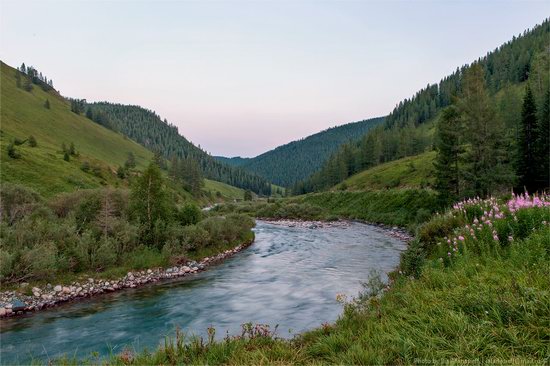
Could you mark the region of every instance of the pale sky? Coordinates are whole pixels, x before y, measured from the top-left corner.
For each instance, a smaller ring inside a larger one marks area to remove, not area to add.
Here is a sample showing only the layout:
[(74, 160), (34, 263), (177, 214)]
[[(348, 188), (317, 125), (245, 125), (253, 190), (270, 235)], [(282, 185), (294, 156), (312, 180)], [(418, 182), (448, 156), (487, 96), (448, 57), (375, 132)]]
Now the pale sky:
[(16, 1), (0, 0), (0, 58), (11, 66), (32, 65), (54, 80), (54, 86), (66, 96), (138, 105), (154, 110), (179, 128), (181, 134), (214, 155), (237, 156), (252, 156), (335, 125), (388, 114), (398, 102), (430, 83), (436, 82), (462, 64), (468, 63), (550, 16), (550, 1), (203, 1)]

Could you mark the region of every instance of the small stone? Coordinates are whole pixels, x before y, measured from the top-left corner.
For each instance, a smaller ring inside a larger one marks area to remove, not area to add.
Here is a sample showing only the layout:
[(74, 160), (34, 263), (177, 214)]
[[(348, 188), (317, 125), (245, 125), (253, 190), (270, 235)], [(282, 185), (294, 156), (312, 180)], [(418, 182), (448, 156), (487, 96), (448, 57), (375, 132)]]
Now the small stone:
[(21, 289), (22, 288), (26, 288), (29, 284), (25, 282), (24, 282), (20, 284)]
[(151, 274), (152, 272), (151, 268), (150, 270), (149, 268), (147, 271), (148, 274)]
[(56, 285), (54, 288), (54, 291), (57, 292), (61, 292), (63, 289), (64, 288), (60, 285)]
[(62, 290), (63, 293), (68, 294), (72, 291), (71, 290), (69, 287), (63, 287)]
[(33, 287), (32, 290), (33, 293), (37, 293), (36, 292), (40, 293), (41, 291), (39, 288), (35, 287)]
[(6, 309), (3, 307), (1, 307), (0, 310), (0, 317), (6, 316), (7, 314), (7, 309)]

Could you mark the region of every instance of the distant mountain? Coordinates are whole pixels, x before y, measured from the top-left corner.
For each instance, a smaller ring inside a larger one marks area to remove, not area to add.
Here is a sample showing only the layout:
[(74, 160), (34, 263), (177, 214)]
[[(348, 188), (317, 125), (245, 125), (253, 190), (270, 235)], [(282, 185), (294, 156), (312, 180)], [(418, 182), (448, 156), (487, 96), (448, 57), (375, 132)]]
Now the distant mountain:
[(139, 106), (118, 104), (106, 102), (88, 103), (86, 109), (86, 115), (98, 123), (125, 135), (151, 150), (159, 153), (167, 159), (174, 157), (183, 158), (189, 157), (198, 161), (205, 177), (210, 179), (229, 184), (233, 186), (245, 189), (249, 189), (261, 195), (271, 195), (271, 183), (266, 179), (248, 171), (217, 160), (179, 134), (177, 127), (169, 123), (154, 112)]
[(257, 174), (278, 185), (289, 187), (316, 172), (335, 151), (343, 144), (359, 140), (364, 135), (372, 128), (384, 123), (384, 117), (380, 117), (346, 124), (325, 130), (300, 140), (294, 141), (276, 148), (253, 158), (237, 158), (215, 157), (218, 161), (242, 168), (250, 172)]

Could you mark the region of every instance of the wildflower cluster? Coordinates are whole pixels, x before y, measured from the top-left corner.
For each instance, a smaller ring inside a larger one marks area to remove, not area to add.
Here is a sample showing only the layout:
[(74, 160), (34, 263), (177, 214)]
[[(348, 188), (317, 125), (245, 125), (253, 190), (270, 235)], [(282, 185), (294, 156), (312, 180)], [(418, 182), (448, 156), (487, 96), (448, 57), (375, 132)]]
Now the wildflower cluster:
[(545, 207), (550, 206), (550, 196), (545, 193), (539, 196), (535, 195), (536, 196), (529, 196), (528, 192), (523, 193), (525, 194), (515, 195), (507, 202), (507, 206), (510, 212), (514, 212), (521, 208), (540, 207)]
[[(495, 251), (500, 247), (513, 242), (515, 231), (520, 232), (521, 226), (518, 222), (518, 211), (525, 209), (550, 207), (550, 196), (546, 194), (531, 196), (527, 193), (517, 195), (513, 195), (508, 201), (500, 203), (494, 196), (486, 199), (472, 198), (455, 204), (449, 214), (452, 218), (461, 218), (467, 224), (455, 230), (452, 235), (447, 236), (437, 244), (441, 249), (440, 261), (446, 264), (450, 264), (453, 258), (469, 250), (478, 254)], [(547, 221), (543, 219), (550, 215), (550, 211), (546, 211), (539, 222), (543, 225), (547, 225)]]

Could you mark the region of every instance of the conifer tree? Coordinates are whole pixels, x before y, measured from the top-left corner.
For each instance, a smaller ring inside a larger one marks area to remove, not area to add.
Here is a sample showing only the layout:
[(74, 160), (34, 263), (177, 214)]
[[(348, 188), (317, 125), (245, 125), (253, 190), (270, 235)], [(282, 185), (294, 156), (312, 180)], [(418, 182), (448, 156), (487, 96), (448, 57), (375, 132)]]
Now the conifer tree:
[(521, 126), (519, 133), (518, 150), (516, 160), (516, 173), (519, 179), (517, 189), (522, 192), (525, 188), (529, 192), (536, 191), (537, 187), (536, 180), (536, 165), (535, 142), (537, 139), (537, 114), (534, 96), (529, 85), (527, 85), (522, 107)]
[(550, 86), (546, 92), (540, 108), (536, 130), (535, 149), (534, 147), (535, 159), (535, 172), (536, 186), (537, 190), (544, 190), (550, 186)]
[(442, 205), (447, 205), (461, 197), (461, 174), (463, 154), (465, 150), (463, 144), (463, 130), (461, 117), (456, 107), (451, 106), (443, 110), (441, 117), (437, 126), (436, 146), (437, 156), (434, 163), (436, 179), (435, 187), (438, 192), (439, 198)]
[(50, 104), (49, 99), (46, 99), (44, 103), (44, 107), (47, 109), (50, 109)]
[(501, 122), (497, 117), (485, 87), (484, 72), (480, 64), (476, 63), (469, 68), (464, 77), (463, 84), (463, 96), (456, 105), (463, 119), (465, 128), (465, 134), (470, 146), (465, 157), (466, 167), (464, 173), (468, 190), (465, 195), (472, 196), (484, 196), (498, 188), (502, 188), (511, 183), (511, 178), (504, 163), (507, 159), (506, 152), (504, 148), (504, 130)]

